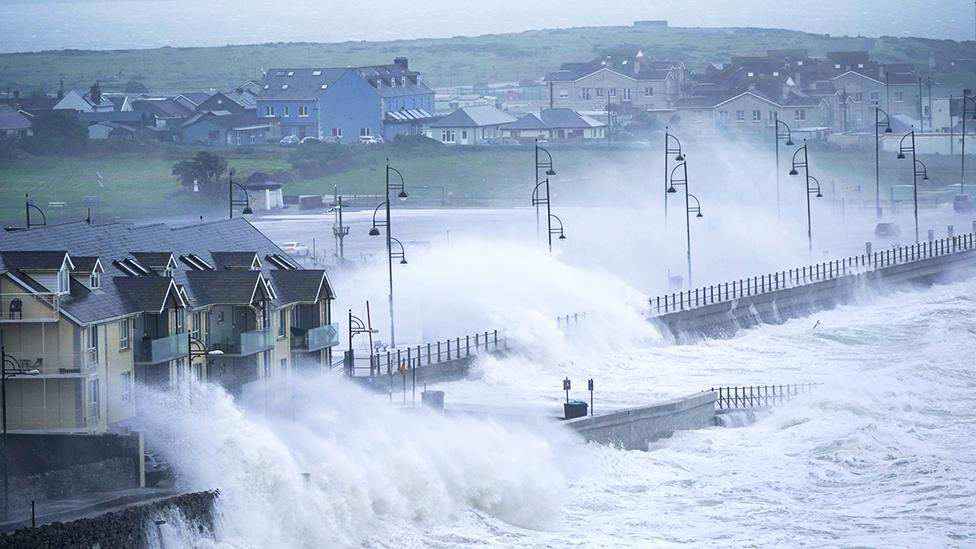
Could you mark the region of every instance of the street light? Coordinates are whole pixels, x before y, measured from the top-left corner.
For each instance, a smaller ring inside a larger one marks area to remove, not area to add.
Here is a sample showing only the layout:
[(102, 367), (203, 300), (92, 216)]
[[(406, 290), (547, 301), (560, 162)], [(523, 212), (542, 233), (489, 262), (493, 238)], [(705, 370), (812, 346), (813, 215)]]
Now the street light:
[[(406, 264), (403, 246), (399, 241), (392, 237), (391, 218), (391, 191), (399, 190), (397, 197), (402, 201), (408, 198), (405, 188), (405, 182), (402, 173), (395, 168), (391, 167), (387, 158), (385, 174), (385, 194), (386, 200), (374, 209), (373, 224), (369, 232), (369, 236), (379, 236), (378, 226), (386, 226), (386, 246), (388, 261), (389, 294), (390, 336), (391, 347), (395, 348), (395, 325), (392, 259), (399, 256), (401, 264)], [(385, 222), (376, 222), (376, 214), (380, 207), (385, 207)], [(390, 176), (391, 172), (397, 174), (400, 183), (391, 183)], [(392, 244), (395, 240), (400, 247), (400, 252), (396, 254), (392, 251)]]
[[(549, 195), (548, 177), (556, 175), (556, 172), (553, 167), (553, 160), (550, 152), (545, 148), (540, 146), (537, 138), (535, 141), (535, 164), (535, 181), (537, 182), (533, 193), (533, 204), (536, 210), (537, 245), (540, 239), (540, 215), (539, 206), (544, 203), (548, 205)], [(537, 201), (537, 194), (539, 186), (542, 181), (539, 171), (545, 169), (546, 197), (544, 202)], [(540, 151), (545, 153), (546, 158), (540, 161)]]
[[(191, 378), (192, 380), (193, 364), (195, 358), (224, 355), (224, 351), (217, 349), (210, 350), (205, 343), (198, 338), (193, 337), (192, 333), (187, 329), (187, 343), (188, 349), (187, 353), (188, 363), (191, 373)], [(200, 380), (202, 382), (202, 375)]]
[(2, 428), (2, 446), (3, 460), (3, 519), (7, 519), (9, 515), (9, 487), (7, 441), (6, 383), (7, 378), (22, 375), (36, 376), (42, 373), (36, 369), (24, 369), (15, 358), (6, 354), (3, 337), (3, 331), (0, 329), (0, 409)]
[[(233, 181), (234, 170), (232, 169), (229, 175), (229, 216), (232, 220), (235, 206), (243, 206), (242, 215), (249, 215), (254, 213), (250, 206), (249, 194), (245, 188), (238, 183)], [(234, 199), (234, 188), (237, 187), (244, 195), (245, 199)]]
[[(905, 152), (911, 152), (913, 161), (913, 190), (914, 212), (915, 234), (916, 245), (919, 241), (918, 210), (918, 190), (917, 186), (918, 178), (921, 174), (924, 180), (928, 180), (927, 170), (924, 164), (917, 158), (914, 128), (912, 131), (902, 137), (900, 143), (897, 159), (906, 159)], [(905, 140), (910, 138), (910, 145), (905, 145)]]
[[(355, 335), (362, 334), (369, 334), (370, 343), (368, 348), (372, 349), (372, 334), (378, 333), (378, 329), (373, 329), (368, 322), (364, 322), (358, 317), (352, 314), (352, 309), (348, 309), (348, 319), (349, 331), (348, 335), (349, 357), (347, 368), (347, 376), (352, 377), (354, 373), (354, 356), (353, 339)], [(367, 319), (369, 319), (369, 306), (367, 300)], [(370, 376), (372, 372), (373, 365), (371, 360), (370, 369)]]
[(776, 167), (776, 188), (777, 210), (777, 219), (780, 219), (781, 214), (780, 185), (780, 161), (779, 146), (781, 140), (785, 140), (785, 146), (794, 146), (791, 135), (791, 130), (788, 124), (778, 118), (778, 112), (774, 112), (775, 155)]
[[(554, 214), (550, 214), (550, 230), (549, 228), (550, 236), (551, 241), (551, 235), (555, 234), (559, 235), (558, 239), (561, 240), (567, 239), (564, 233), (563, 226), (562, 222), (560, 218)], [(554, 219), (558, 222), (558, 228), (551, 228), (551, 220)]]
[[(537, 210), (540, 205), (546, 205), (547, 215), (548, 247), (550, 256), (552, 252), (552, 234), (560, 234), (559, 240), (566, 240), (562, 230), (562, 222), (559, 220), (559, 229), (553, 229), (552, 222), (552, 218), (560, 219), (551, 213), (549, 186), (549, 177), (537, 183), (533, 190), (531, 199), (533, 204)], [(544, 187), (545, 191), (545, 198), (540, 198), (539, 190)]]
[[(875, 134), (876, 150), (876, 215), (879, 220), (882, 216), (882, 211), (880, 197), (880, 128), (884, 127), (884, 133), (888, 134), (892, 133), (890, 114), (876, 106)], [(881, 114), (884, 114), (884, 120), (881, 120)]]
[[(695, 213), (697, 218), (702, 218), (702, 216), (700, 200), (689, 192), (687, 165), (686, 161), (683, 161), (674, 167), (669, 176), (669, 186), (666, 193), (677, 193), (676, 185), (684, 186), (686, 209), (685, 207), (686, 221), (686, 251), (688, 282), (688, 287), (692, 287), (692, 272), (691, 249), (690, 226), (690, 214)], [(682, 173), (680, 178), (676, 178), (675, 175), (680, 168)], [(690, 206), (690, 198), (695, 200), (696, 206)]]
[[(805, 172), (806, 204), (807, 210), (808, 232), (808, 251), (812, 253), (812, 227), (810, 197), (811, 194), (815, 194), (818, 199), (822, 197), (819, 181), (811, 177), (809, 172), (808, 147), (804, 138), (804, 145), (795, 151), (792, 158), (792, 167), (788, 175), (795, 176), (799, 175), (797, 168), (804, 168)], [(801, 151), (803, 154), (803, 160), (798, 162), (797, 157)], [(815, 187), (811, 185), (811, 181), (815, 183)]]
[[(33, 202), (29, 197), (29, 194), (25, 194), (26, 227), (28, 229), (34, 226), (47, 226), (46, 217), (43, 211), (37, 206)], [(31, 211), (32, 209), (37, 211), (42, 216), (42, 223), (33, 223), (31, 219)]]
[(668, 221), (668, 209), (667, 194), (669, 190), (670, 184), (669, 178), (671, 173), (669, 167), (669, 155), (674, 154), (676, 162), (684, 162), (681, 144), (677, 137), (669, 133), (669, 127), (666, 125), (665, 132), (664, 171), (665, 194), (664, 197), (664, 213), (666, 228)]
[[(961, 117), (962, 121), (962, 134), (961, 157), (961, 183), (960, 194), (964, 194), (965, 174), (965, 161), (966, 155), (965, 151), (966, 141), (966, 119), (967, 113), (972, 113), (973, 120), (976, 120), (976, 97), (970, 96), (968, 95), (967, 90), (964, 90), (962, 102), (962, 113)], [(972, 102), (973, 106), (972, 110), (967, 110), (967, 101)], [(951, 115), (950, 117), (950, 124), (951, 122)]]

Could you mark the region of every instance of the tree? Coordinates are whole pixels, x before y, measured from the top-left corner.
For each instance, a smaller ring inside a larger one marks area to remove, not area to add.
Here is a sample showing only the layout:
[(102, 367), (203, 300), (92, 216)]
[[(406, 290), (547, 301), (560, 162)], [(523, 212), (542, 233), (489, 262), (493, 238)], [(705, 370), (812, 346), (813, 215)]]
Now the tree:
[(87, 146), (89, 139), (87, 127), (81, 122), (74, 111), (55, 110), (57, 111), (38, 112), (32, 122), (33, 137), (25, 143), (27, 149), (33, 154), (53, 154), (66, 153), (70, 154), (83, 152)]
[(227, 170), (228, 166), (226, 160), (217, 154), (201, 151), (196, 154), (192, 159), (179, 162), (173, 166), (171, 174), (178, 178), (183, 186), (193, 191), (195, 182), (201, 192), (211, 196), (219, 196), (221, 189), (221, 178)]
[(137, 80), (131, 80), (125, 84), (124, 91), (125, 93), (140, 94), (148, 93), (149, 90), (147, 88), (143, 83)]

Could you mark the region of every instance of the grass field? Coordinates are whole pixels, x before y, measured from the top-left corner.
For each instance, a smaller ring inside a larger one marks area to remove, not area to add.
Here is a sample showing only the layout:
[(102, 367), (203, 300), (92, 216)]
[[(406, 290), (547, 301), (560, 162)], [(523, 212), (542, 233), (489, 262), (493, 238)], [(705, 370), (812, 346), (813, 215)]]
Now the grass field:
[(63, 76), (67, 88), (85, 88), (97, 80), (106, 91), (120, 90), (131, 78), (145, 83), (151, 92), (159, 93), (229, 87), (247, 79), (260, 78), (262, 69), (290, 66), (338, 66), (389, 63), (396, 56), (408, 56), (412, 67), (422, 71), (428, 84), (443, 86), (537, 78), (566, 62), (588, 60), (612, 47), (622, 46), (632, 53), (641, 47), (653, 59), (682, 61), (697, 69), (709, 62), (725, 62), (733, 55), (756, 55), (775, 48), (806, 48), (815, 56), (831, 51), (866, 50), (878, 61), (926, 64), (933, 55), (938, 59), (974, 57), (973, 43), (910, 38), (835, 37), (783, 30), (748, 28), (692, 28), (584, 27), (481, 36), (375, 42), (313, 43), (285, 43), (207, 48), (163, 48), (139, 50), (92, 51), (72, 50), (0, 55), (0, 89), (17, 88), (26, 93), (37, 88), (53, 92)]

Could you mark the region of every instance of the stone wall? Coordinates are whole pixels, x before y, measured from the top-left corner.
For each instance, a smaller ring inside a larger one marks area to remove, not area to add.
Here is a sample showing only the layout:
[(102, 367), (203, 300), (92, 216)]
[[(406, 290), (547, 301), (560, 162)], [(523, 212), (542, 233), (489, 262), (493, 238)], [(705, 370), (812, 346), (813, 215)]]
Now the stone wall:
[(89, 518), (64, 523), (56, 522), (36, 528), (23, 528), (0, 537), (0, 549), (137, 549), (149, 547), (151, 540), (156, 539), (160, 525), (157, 521), (169, 519), (177, 512), (188, 527), (198, 535), (212, 537), (214, 522), (214, 503), (219, 493), (215, 491), (181, 495)]
[(630, 450), (647, 450), (649, 444), (655, 440), (668, 437), (678, 430), (693, 430), (715, 425), (715, 404), (716, 396), (714, 392), (707, 391), (685, 397), (653, 405), (568, 420), (563, 423), (578, 433), (586, 440)]

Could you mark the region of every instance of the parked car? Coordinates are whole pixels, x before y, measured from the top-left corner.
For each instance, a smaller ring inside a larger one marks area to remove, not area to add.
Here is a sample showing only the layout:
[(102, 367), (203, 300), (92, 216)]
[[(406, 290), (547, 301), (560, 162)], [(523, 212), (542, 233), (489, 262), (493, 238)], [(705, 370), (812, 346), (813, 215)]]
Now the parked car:
[(294, 146), (298, 144), (300, 140), (297, 136), (289, 135), (282, 138), (278, 143), (282, 146)]
[(970, 212), (974, 210), (974, 204), (972, 200), (969, 195), (958, 195), (954, 198), (953, 207), (955, 212), (961, 213), (965, 213)]
[(299, 143), (299, 144), (303, 145), (313, 143), (318, 143), (321, 141), (320, 140), (316, 138), (311, 136), (307, 136), (307, 137), (302, 138)]
[(284, 242), (279, 246), (282, 250), (291, 255), (296, 256), (305, 256), (309, 255), (310, 251), (308, 247), (298, 242), (292, 241)]
[(382, 136), (372, 135), (367, 136), (361, 136), (360, 139), (361, 143), (369, 145), (372, 144), (380, 144), (384, 142)]
[(144, 453), (144, 461), (145, 481), (147, 486), (152, 487), (158, 486), (161, 483), (172, 479), (172, 469), (162, 459), (152, 453)]
[(897, 224), (888, 222), (877, 223), (875, 230), (875, 236), (883, 238), (895, 238), (900, 236), (900, 229)]

